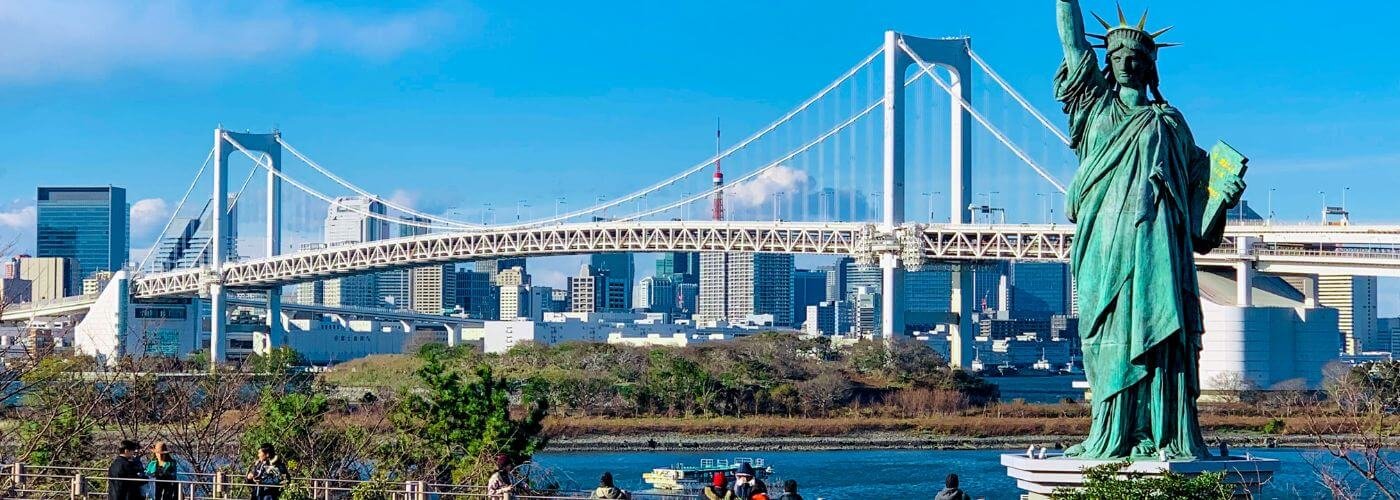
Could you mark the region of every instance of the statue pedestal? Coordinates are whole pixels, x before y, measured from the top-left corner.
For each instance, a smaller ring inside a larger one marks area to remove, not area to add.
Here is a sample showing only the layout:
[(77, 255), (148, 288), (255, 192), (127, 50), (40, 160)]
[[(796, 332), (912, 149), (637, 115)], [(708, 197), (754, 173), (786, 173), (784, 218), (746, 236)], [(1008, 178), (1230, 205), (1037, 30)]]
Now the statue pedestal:
[[(1027, 493), (1022, 498), (1037, 499), (1047, 499), (1056, 488), (1075, 488), (1083, 485), (1083, 469), (1116, 462), (1101, 460), (1085, 460), (1063, 457), (1061, 453), (1057, 452), (1042, 459), (1027, 457), (1025, 453), (1001, 455), (1001, 464), (1007, 467), (1008, 475), (1017, 480), (1018, 487)], [(1122, 470), (1147, 475), (1159, 475), (1169, 472), (1186, 475), (1192, 475), (1210, 472), (1226, 472), (1225, 481), (1237, 484), (1237, 493), (1257, 493), (1261, 485), (1268, 481), (1279, 468), (1279, 461), (1275, 459), (1249, 458), (1242, 456), (1231, 456), (1192, 461), (1134, 461)]]

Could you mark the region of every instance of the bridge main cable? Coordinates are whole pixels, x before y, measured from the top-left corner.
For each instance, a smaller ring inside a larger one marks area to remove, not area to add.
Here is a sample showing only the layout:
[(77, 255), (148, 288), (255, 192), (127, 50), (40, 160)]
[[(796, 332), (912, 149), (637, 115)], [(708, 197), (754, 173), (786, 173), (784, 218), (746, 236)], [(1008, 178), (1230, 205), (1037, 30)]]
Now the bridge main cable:
[(171, 216), (150, 247), (150, 249), (136, 269), (138, 271), (143, 270), (148, 262), (159, 246), (160, 242), (165, 236), (193, 191), (202, 177), (213, 157), (215, 149), (211, 148), (207, 156), (190, 185), (182, 196)]
[(883, 53), (883, 48), (878, 48), (821, 90), (778, 119), (759, 131), (705, 161), (651, 186), (608, 202), (551, 217), (539, 219), (521, 224), (494, 226), (504, 228), (516, 228), (531, 227), (563, 221), (577, 217), (606, 210), (642, 197), (674, 184), (699, 171), (714, 164), (715, 161), (724, 159), (776, 129), (796, 116), (836, 89), (868, 65)]

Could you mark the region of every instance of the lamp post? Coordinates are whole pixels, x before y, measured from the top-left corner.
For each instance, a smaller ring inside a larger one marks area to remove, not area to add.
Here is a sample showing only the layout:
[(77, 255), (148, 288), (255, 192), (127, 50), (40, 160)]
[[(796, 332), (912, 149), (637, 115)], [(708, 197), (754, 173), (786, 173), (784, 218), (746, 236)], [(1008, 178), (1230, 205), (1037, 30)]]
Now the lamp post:
[(928, 209), (928, 221), (932, 223), (934, 216), (934, 196), (941, 195), (941, 191), (935, 191), (931, 192), (925, 192), (921, 194), (927, 197)]
[(1041, 200), (1042, 210), (1042, 218), (1044, 224), (1049, 224), (1049, 197), (1044, 193), (1034, 193)]
[(565, 203), (565, 197), (558, 197), (555, 199), (554, 210), (554, 216), (556, 219), (559, 215), (560, 210), (560, 206)]
[(491, 203), (483, 203), (482, 218), (482, 225), (488, 225), (488, 215), (491, 210)]
[(1272, 204), (1273, 194), (1276, 190), (1276, 188), (1271, 188), (1268, 190), (1267, 207), (1267, 214), (1266, 225), (1271, 225), (1274, 217), (1274, 212), (1272, 208)]

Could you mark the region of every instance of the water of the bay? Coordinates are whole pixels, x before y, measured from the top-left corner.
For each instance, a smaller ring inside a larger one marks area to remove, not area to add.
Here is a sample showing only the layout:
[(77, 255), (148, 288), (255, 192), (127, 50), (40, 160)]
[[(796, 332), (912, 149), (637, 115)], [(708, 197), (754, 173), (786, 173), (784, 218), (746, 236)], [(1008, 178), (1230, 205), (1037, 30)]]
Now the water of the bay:
[[(653, 468), (681, 463), (697, 466), (702, 458), (763, 458), (774, 467), (776, 480), (769, 481), (774, 486), (789, 478), (798, 480), (803, 497), (810, 499), (905, 498), (932, 498), (941, 487), (947, 473), (959, 473), (963, 486), (974, 498), (999, 499), (1017, 499), (1019, 495), (1016, 485), (999, 463), (999, 455), (1013, 451), (987, 450), (861, 450), (857, 451), (711, 452), (588, 452), (548, 453), (537, 456), (536, 461), (577, 483), (577, 487), (592, 488), (603, 471), (613, 472), (619, 486), (634, 491), (648, 489), (640, 476)], [(1257, 499), (1330, 498), (1329, 494), (1319, 481), (1313, 464), (1330, 462), (1318, 451), (1290, 449), (1237, 449), (1234, 454), (1250, 453), (1256, 456), (1281, 460), (1281, 470)]]

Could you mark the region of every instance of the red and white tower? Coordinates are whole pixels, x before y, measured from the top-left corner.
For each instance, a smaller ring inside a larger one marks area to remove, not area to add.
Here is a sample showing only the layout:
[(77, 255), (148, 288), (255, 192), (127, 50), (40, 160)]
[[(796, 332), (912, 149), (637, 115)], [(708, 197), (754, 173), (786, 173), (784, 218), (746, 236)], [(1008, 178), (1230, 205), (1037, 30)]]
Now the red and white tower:
[(721, 152), (721, 133), (718, 120), (717, 118), (716, 139), (716, 149), (715, 170), (713, 176), (713, 184), (715, 188), (712, 210), (712, 219), (716, 221), (724, 220), (724, 205), (722, 188), (724, 184), (724, 177), (721, 168), (720, 154)]

